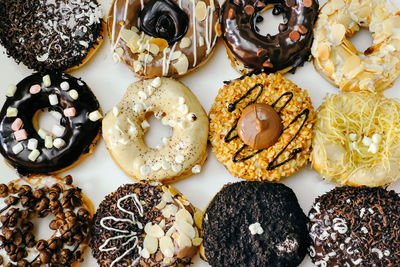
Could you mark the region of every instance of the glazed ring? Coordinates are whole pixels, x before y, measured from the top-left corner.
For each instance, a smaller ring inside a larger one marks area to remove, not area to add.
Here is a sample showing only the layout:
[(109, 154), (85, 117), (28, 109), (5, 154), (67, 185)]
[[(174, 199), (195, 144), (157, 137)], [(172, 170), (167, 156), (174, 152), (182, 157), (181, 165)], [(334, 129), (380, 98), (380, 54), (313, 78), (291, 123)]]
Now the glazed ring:
[[(100, 133), (102, 114), (96, 98), (87, 85), (81, 80), (60, 72), (51, 72), (47, 74), (36, 73), (24, 79), (17, 85), (11, 85), (7, 91), (7, 99), (0, 113), (0, 152), (9, 164), (16, 168), (20, 174), (53, 173), (60, 172), (75, 163), (83, 156), (91, 153)], [(58, 126), (54, 125), (50, 131), (39, 127), (38, 122), (39, 115), (46, 110), (50, 111), (59, 122)]]
[[(281, 0), (277, 1), (265, 0), (227, 0), (223, 6), (221, 21), (221, 29), (227, 52), (234, 68), (241, 73), (245, 74), (253, 70), (262, 69), (268, 73), (277, 71), (284, 72), (294, 69), (309, 60), (313, 34), (312, 30), (317, 17), (319, 4), (317, 0)], [(273, 36), (269, 35), (265, 36), (260, 35), (259, 31), (256, 25), (262, 18), (259, 14), (273, 6), (273, 15), (282, 14), (285, 22), (279, 25), (279, 33)]]
[(312, 158), (313, 167), (327, 180), (341, 184), (355, 186), (364, 185), (372, 187), (390, 184), (400, 178), (400, 153), (397, 148), (400, 143), (400, 102), (368, 91), (361, 91), (331, 96), (326, 98), (324, 103), (320, 107), (317, 114), (317, 120), (314, 131)]
[(317, 198), (309, 213), (309, 234), (312, 241), (309, 251), (310, 256), (315, 266), (400, 266), (400, 236), (398, 232), (400, 225), (400, 195), (393, 190), (387, 190), (383, 188), (353, 187), (337, 187), (329, 192), (324, 194)]
[[(343, 91), (350, 91), (367, 90), (379, 92), (391, 87), (393, 83), (400, 73), (400, 10), (389, 0), (367, 0), (363, 1), (351, 0), (329, 0), (321, 9), (314, 31), (314, 42), (312, 48), (312, 54), (314, 58), (314, 66), (321, 75)], [(363, 52), (358, 51), (348, 39), (356, 33), (361, 27), (367, 27), (372, 34), (374, 44)]]
[(100, 204), (94, 218), (91, 246), (93, 255), (101, 267), (130, 266), (190, 266), (192, 257), (196, 254), (202, 241), (198, 229), (201, 224), (202, 212), (189, 203), (182, 194), (171, 186), (151, 185), (147, 183), (138, 183), (136, 184), (128, 184), (120, 187), (114, 192), (108, 195)]
[[(0, 183), (0, 196), (1, 208), (0, 217), (2, 224), (2, 231), (0, 235), (1, 253), (0, 262), (2, 266), (57, 266), (70, 266), (75, 262), (82, 261), (82, 256), (89, 243), (90, 230), (93, 214), (92, 204), (77, 187), (73, 186), (71, 175), (64, 178), (53, 176), (33, 176), (12, 181), (8, 185)], [(35, 218), (47, 218), (52, 217), (48, 227), (48, 232), (52, 232), (51, 237), (46, 240), (34, 235), (41, 227), (34, 224)]]
[(211, 266), (298, 266), (306, 255), (309, 242), (307, 227), (307, 218), (301, 208), (293, 191), (285, 185), (278, 183), (267, 183), (256, 181), (244, 181), (236, 183), (225, 185), (215, 196), (206, 209), (202, 223), (203, 233), (203, 243), (206, 259)]
[(311, 101), (306, 91), (299, 88), (280, 74), (268, 74), (262, 73), (257, 75), (253, 74), (244, 76), (227, 84), (220, 90), (210, 111), (210, 134), (209, 138), (213, 151), (217, 158), (234, 176), (250, 180), (277, 181), (282, 177), (288, 176), (299, 170), (301, 166), (308, 163), (311, 147), (312, 128), (315, 115)]
[(20, 1), (1, 1), (0, 6), (0, 42), (6, 49), (8, 55), (14, 58), (17, 63), (21, 62), (31, 69), (39, 71), (71, 71), (80, 67), (88, 61), (103, 41), (103, 37), (105, 30), (105, 23), (102, 18), (102, 12), (101, 8), (96, 0), (82, 0), (76, 1), (72, 0), (56, 1), (36, 0), (38, 1), (27, 1), (22, 4)]
[[(103, 136), (108, 150), (114, 160), (127, 175), (139, 181), (153, 181), (168, 183), (199, 172), (207, 156), (208, 117), (193, 92), (181, 83), (170, 78), (156, 78), (152, 80), (142, 80), (131, 85), (127, 90), (122, 101), (107, 114), (103, 121)], [(161, 120), (162, 124), (170, 126), (173, 130), (171, 138), (163, 138), (163, 146), (155, 148), (148, 147), (144, 141), (144, 136), (150, 126), (146, 119), (152, 115)]]
[(181, 76), (193, 70), (206, 62), (212, 52), (218, 37), (215, 27), (218, 23), (219, 13), (219, 6), (217, 0), (114, 0), (109, 15), (107, 25), (115, 61), (123, 61), (138, 77), (151, 78), (163, 76)]

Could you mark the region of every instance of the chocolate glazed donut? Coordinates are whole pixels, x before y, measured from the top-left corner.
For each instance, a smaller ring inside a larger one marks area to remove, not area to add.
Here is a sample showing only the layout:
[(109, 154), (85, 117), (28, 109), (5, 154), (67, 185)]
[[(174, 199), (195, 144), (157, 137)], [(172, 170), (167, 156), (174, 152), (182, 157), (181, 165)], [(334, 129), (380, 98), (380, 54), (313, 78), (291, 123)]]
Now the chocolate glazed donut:
[[(101, 117), (99, 104), (95, 96), (84, 82), (64, 73), (56, 72), (45, 75), (38, 73), (34, 74), (24, 79), (13, 89), (7, 91), (7, 99), (0, 113), (0, 152), (9, 164), (16, 168), (20, 174), (53, 173), (61, 170), (75, 163), (81, 156), (90, 152), (99, 134), (101, 123)], [(37, 115), (46, 109), (53, 113), (61, 125), (54, 126), (51, 132), (38, 128)]]
[[(317, 17), (319, 4), (316, 0), (227, 0), (223, 7), (221, 22), (221, 26), (222, 36), (225, 42), (228, 52), (233, 59), (237, 69), (243, 74), (256, 69), (262, 69), (266, 72), (270, 73), (278, 71), (285, 72), (300, 65), (305, 61), (309, 59), (311, 46), (313, 38), (313, 33), (312, 29)], [(279, 25), (279, 33), (273, 36), (269, 35), (263, 36), (259, 34), (256, 24), (260, 19), (259, 15), (262, 11), (272, 7), (274, 15), (283, 14), (285, 23)]]

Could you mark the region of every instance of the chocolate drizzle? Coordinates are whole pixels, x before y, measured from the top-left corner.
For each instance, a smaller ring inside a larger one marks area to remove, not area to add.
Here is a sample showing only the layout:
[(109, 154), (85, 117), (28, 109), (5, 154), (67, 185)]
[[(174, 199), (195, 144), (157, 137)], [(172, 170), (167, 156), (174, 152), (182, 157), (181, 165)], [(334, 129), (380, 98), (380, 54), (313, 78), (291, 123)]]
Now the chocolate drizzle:
[(189, 22), (189, 18), (187, 14), (177, 5), (173, 1), (169, 0), (152, 0), (145, 3), (144, 7), (140, 15), (140, 30), (151, 36), (158, 38), (162, 38), (166, 40), (171, 45), (178, 41), (184, 37), (188, 29)]
[[(221, 23), (222, 36), (227, 46), (237, 60), (239, 60), (250, 71), (256, 69), (262, 69), (266, 72), (270, 73), (285, 69), (289, 67), (295, 68), (300, 65), (305, 61), (309, 59), (310, 53), (310, 49), (313, 39), (312, 30), (318, 14), (318, 2), (314, 0), (309, 0), (305, 1), (299, 0), (295, 1), (273, 0), (247, 0), (241, 1), (231, 0), (227, 0), (223, 7)], [(278, 34), (273, 36), (269, 35), (263, 36), (259, 34), (256, 24), (259, 20), (259, 15), (264, 9), (270, 5), (274, 5), (273, 15), (283, 14), (285, 23), (280, 25)], [(300, 27), (307, 30), (299, 30)]]
[[(98, 135), (101, 125), (101, 121), (91, 121), (88, 117), (89, 113), (100, 109), (96, 98), (89, 88), (84, 82), (64, 73), (56, 72), (50, 72), (51, 86), (47, 87), (42, 86), (44, 73), (36, 73), (24, 79), (17, 85), (17, 89), (13, 97), (8, 97), (0, 113), (0, 152), (11, 165), (21, 174), (47, 173), (57, 171), (65, 168), (71, 165), (75, 162), (83, 155), (89, 152), (94, 140)], [(64, 140), (65, 144), (63, 147), (59, 148), (54, 147), (50, 148), (45, 148), (45, 142), (39, 135), (34, 126), (33, 120), (37, 112), (46, 110), (60, 112), (60, 125), (65, 128), (64, 134), (60, 138)], [(16, 118), (20, 118), (23, 123), (23, 128), (27, 134), (27, 139), (18, 142), (14, 137), (14, 132), (12, 125)], [(35, 161), (31, 161), (28, 157), (32, 151), (28, 149), (28, 139), (35, 138), (38, 142), (39, 157)], [(60, 88), (61, 82), (68, 82), (70, 89), (76, 90), (79, 96), (76, 100), (72, 99), (69, 92)], [(9, 107), (17, 108), (18, 112), (17, 117), (7, 117), (6, 114)], [(76, 111), (75, 117), (66, 117), (63, 110), (74, 107)], [(56, 95), (59, 100), (59, 104), (55, 105), (49, 104), (49, 95)], [(39, 93), (31, 94), (30, 89), (32, 85), (42, 85)], [(17, 154), (14, 153), (12, 148), (19, 143), (22, 144), (23, 150)]]
[[(303, 117), (304, 118), (299, 128), (295, 134), (282, 150), (271, 160), (267, 167), (267, 170), (272, 170), (279, 167), (293, 159), (303, 150), (300, 148), (296, 148), (291, 152), (289, 158), (279, 163), (275, 163), (278, 159), (289, 146), (296, 138), (304, 126), (309, 116), (309, 109), (305, 109), (300, 113), (282, 130), (282, 135), (292, 125), (296, 122)], [(256, 102), (262, 93), (264, 88), (262, 84), (257, 84), (249, 89), (244, 95), (234, 102), (228, 105), (228, 112), (232, 112), (236, 109), (236, 105), (244, 99), (249, 96), (256, 87), (260, 87), (260, 90), (257, 95), (255, 99), (247, 104), (246, 107)], [(245, 143), (233, 154), (232, 160), (234, 163), (241, 162), (245, 161), (262, 152), (264, 149), (258, 150), (249, 155), (245, 156), (240, 156), (241, 154), (248, 147)], [(270, 106), (275, 107), (286, 95), (288, 98), (284, 103), (278, 110), (278, 115), (289, 104), (293, 97), (293, 92), (285, 92)], [(225, 136), (224, 141), (228, 143), (235, 139), (239, 137), (238, 135), (231, 136), (236, 129), (239, 119), (236, 119), (233, 125)]]

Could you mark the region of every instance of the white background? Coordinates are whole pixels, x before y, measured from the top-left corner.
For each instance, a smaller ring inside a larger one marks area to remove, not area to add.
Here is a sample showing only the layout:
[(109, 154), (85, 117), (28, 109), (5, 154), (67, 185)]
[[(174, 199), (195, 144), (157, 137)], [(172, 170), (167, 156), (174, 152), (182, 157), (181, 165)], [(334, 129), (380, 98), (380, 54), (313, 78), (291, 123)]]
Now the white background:
[[(86, 66), (71, 74), (77, 77), (82, 77), (91, 88), (97, 97), (105, 113), (120, 101), (128, 85), (137, 80), (131, 72), (125, 65), (113, 63), (107, 35), (104, 44), (93, 58)], [(74, 178), (74, 182), (92, 200), (95, 210), (106, 195), (112, 192), (119, 186), (133, 181), (122, 172), (113, 161), (106, 150), (103, 140), (100, 140), (93, 154), (74, 167), (60, 175), (71, 174)], [(219, 88), (223, 86), (223, 81), (233, 79), (240, 76), (230, 65), (223, 43), (220, 39), (217, 44), (215, 53), (206, 65), (186, 76), (180, 80), (190, 88), (199, 99), (204, 108), (208, 112), (217, 94)], [(240, 181), (231, 175), (209, 150), (209, 156), (200, 173), (174, 184), (180, 191), (184, 193), (193, 204), (199, 208), (204, 209), (209, 201), (225, 183)], [(333, 184), (323, 181), (317, 172), (307, 165), (299, 172), (281, 181), (294, 190), (305, 213), (308, 213), (314, 199), (319, 195), (333, 188)], [(300, 67), (294, 75), (290, 74), (284, 75), (299, 86), (309, 92), (315, 109), (319, 106), (327, 93), (339, 93), (337, 89), (322, 78), (315, 70), (311, 62), (307, 62), (304, 67)], [(6, 87), (10, 84), (15, 84), (33, 72), (24, 66), (16, 64), (13, 59), (7, 58), (2, 47), (0, 47), (0, 104), (4, 103)], [(17, 173), (0, 160), (0, 183), (6, 183), (18, 177)], [(357, 45), (361, 43), (365, 50), (368, 41), (368, 35), (364, 31), (351, 40)], [(385, 92), (386, 97), (400, 97), (400, 83), (398, 79), (394, 86)], [(85, 252), (85, 261), (77, 266), (97, 266), (95, 261), (89, 252)], [(111, 5), (111, 0), (99, 0), (106, 15)], [(275, 18), (271, 24), (266, 26), (271, 32), (271, 27), (276, 31), (279, 19)], [(194, 266), (209, 266), (196, 256)], [(398, 182), (388, 187), (400, 193), (400, 183)], [(301, 266), (313, 266), (307, 255)]]

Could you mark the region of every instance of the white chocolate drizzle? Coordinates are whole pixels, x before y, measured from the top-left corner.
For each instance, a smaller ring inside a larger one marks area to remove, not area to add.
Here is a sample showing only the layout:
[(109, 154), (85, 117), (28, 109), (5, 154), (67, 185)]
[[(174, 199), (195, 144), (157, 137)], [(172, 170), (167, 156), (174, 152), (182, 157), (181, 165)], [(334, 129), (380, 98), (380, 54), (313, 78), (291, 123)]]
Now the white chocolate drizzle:
[[(111, 216), (105, 217), (100, 220), (100, 224), (104, 229), (123, 234), (116, 236), (112, 237), (105, 240), (105, 241), (99, 248), (100, 252), (105, 252), (112, 251), (118, 249), (117, 247), (111, 247), (107, 248), (107, 246), (111, 241), (124, 238), (130, 238), (120, 246), (125, 246), (134, 241), (134, 243), (119, 257), (114, 260), (110, 265), (110, 267), (114, 266), (118, 262), (122, 259), (129, 253), (136, 248), (138, 249), (138, 254), (140, 255), (142, 248), (138, 244), (138, 239), (137, 232), (109, 227), (103, 223), (107, 220), (111, 220), (115, 222), (126, 222), (137, 225), (139, 229), (143, 229), (143, 224), (136, 219), (134, 213), (125, 209), (121, 206), (121, 202), (129, 198), (134, 198), (134, 204), (138, 212), (140, 217), (143, 217), (143, 207), (139, 200), (137, 194), (132, 194), (124, 196), (117, 201), (117, 205), (118, 209), (125, 213), (130, 215), (132, 219), (118, 218)], [(131, 266), (134, 266), (140, 258), (140, 256), (135, 259)]]

